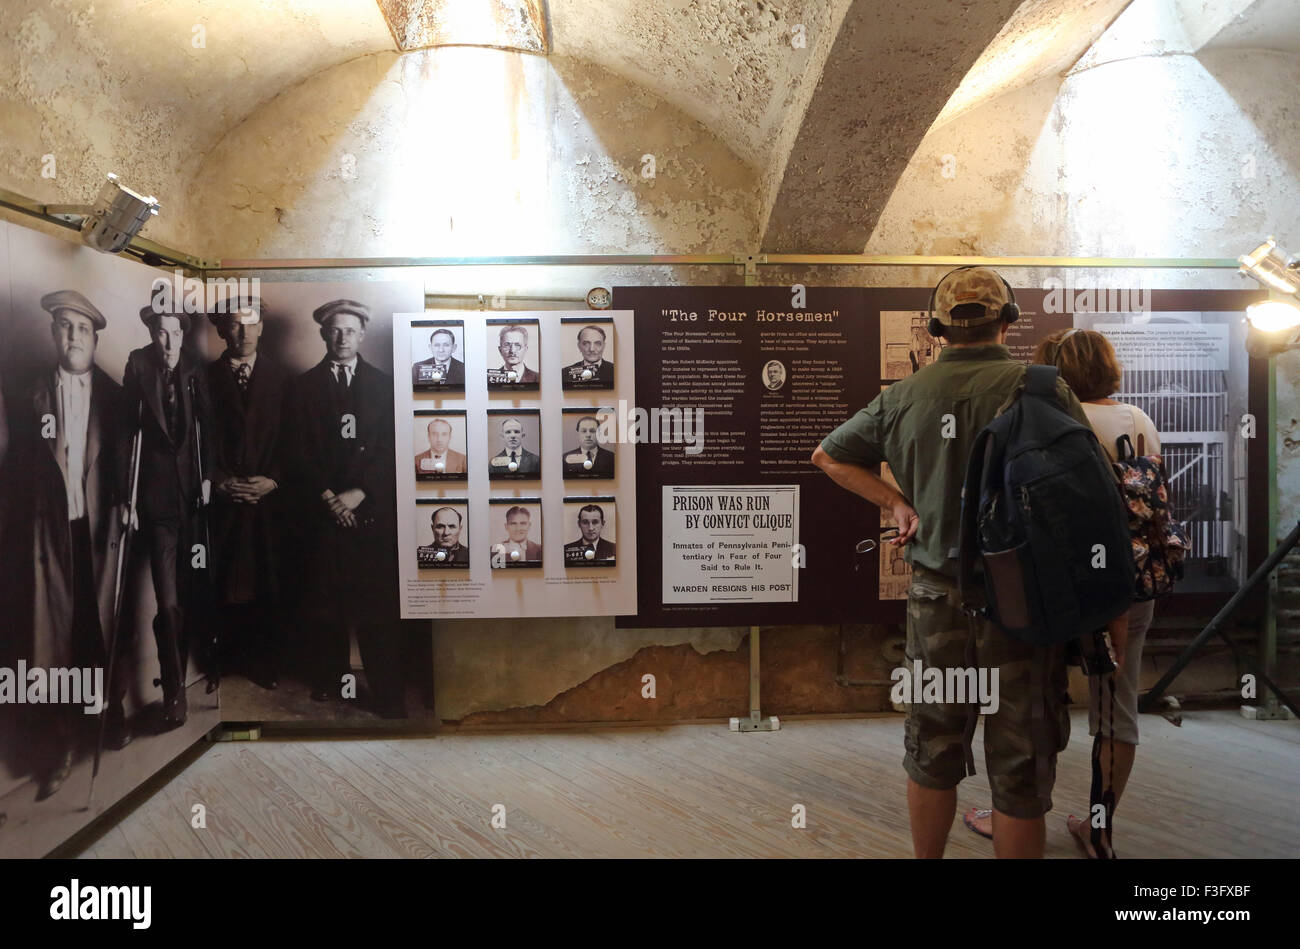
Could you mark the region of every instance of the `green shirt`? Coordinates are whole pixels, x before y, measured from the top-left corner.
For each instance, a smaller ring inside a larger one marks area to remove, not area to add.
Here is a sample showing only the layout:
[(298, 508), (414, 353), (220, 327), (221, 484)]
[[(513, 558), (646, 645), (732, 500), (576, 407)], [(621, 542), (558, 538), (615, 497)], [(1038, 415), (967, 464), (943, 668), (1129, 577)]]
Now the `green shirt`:
[[(958, 562), (948, 556), (959, 546), (961, 493), (969, 450), (980, 430), (997, 415), (1021, 386), (1026, 366), (1014, 359), (1006, 345), (990, 344), (966, 347), (945, 347), (935, 362), (885, 389), (867, 406), (824, 438), (820, 447), (835, 460), (872, 468), (886, 461), (903, 495), (919, 515), (918, 532), (904, 549), (906, 560), (956, 578)], [(1067, 412), (1085, 425), (1089, 423), (1079, 402), (1064, 380), (1058, 378), (1058, 394)]]

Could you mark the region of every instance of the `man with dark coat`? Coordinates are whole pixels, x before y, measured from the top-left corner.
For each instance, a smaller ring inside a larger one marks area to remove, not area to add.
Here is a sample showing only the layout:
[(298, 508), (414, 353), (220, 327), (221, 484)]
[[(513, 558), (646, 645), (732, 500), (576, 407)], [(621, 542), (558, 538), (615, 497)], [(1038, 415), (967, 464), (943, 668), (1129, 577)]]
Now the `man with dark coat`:
[[(152, 344), (129, 353), (123, 383), (128, 419), (139, 419), (141, 438), (139, 471), (138, 508), (141, 544), (149, 553), (152, 580), (158, 611), (153, 621), (163, 694), (163, 728), (177, 728), (187, 720), (185, 671), (188, 651), (184, 613), (194, 586), (192, 545), (203, 542), (196, 520), (209, 495), (210, 447), (210, 405), (204, 368), (182, 348), (184, 337), (191, 324), (187, 312), (155, 308), (152, 304), (141, 309), (140, 318), (151, 334)], [(210, 561), (212, 551), (205, 551), (204, 559)]]
[[(106, 668), (113, 627), (117, 548), (121, 538), (121, 509), (117, 506), (116, 455), (124, 414), (121, 388), (93, 362), (100, 332), (107, 325), (104, 315), (79, 292), (66, 290), (44, 295), (40, 305), (50, 313), (58, 365), (45, 372), (14, 407), (12, 452), (5, 477), (5, 548), (29, 553), (14, 558), (12, 566), (21, 572), (11, 629), (28, 633), (13, 652), (35, 668)], [(79, 738), (92, 742), (97, 718), (85, 714), (81, 706), (47, 705), (29, 707), (39, 717), (38, 734), (47, 760), (38, 766), (38, 801), (52, 796), (68, 778)], [(131, 740), (122, 705), (125, 678), (119, 661), (108, 689), (106, 745), (119, 749)]]
[(441, 326), (431, 333), (429, 344), (430, 358), (414, 363), (412, 367), (412, 382), (417, 385), (431, 383), (453, 386), (465, 383), (464, 364), (453, 356), (456, 347), (455, 336), (451, 329)]
[(349, 673), (349, 630), (355, 627), (368, 682), (380, 712), (384, 717), (403, 717), (402, 650), (397, 584), (393, 398), (391, 378), (359, 355), (371, 314), (365, 303), (335, 299), (312, 313), (328, 352), (320, 363), (293, 381), (289, 395), (288, 458), (297, 504), (292, 543), (301, 573), (299, 618), (313, 637), (312, 699), (322, 702), (341, 695), (342, 677)]
[(589, 415), (580, 418), (575, 426), (578, 438), (578, 445), (563, 455), (563, 473), (565, 477), (580, 476), (613, 478), (615, 470), (615, 457), (613, 452), (601, 446), (598, 441), (599, 421), (595, 416)]
[(605, 526), (603, 510), (598, 504), (586, 504), (579, 509), (577, 521), (581, 535), (579, 539), (564, 545), (564, 560), (567, 565), (580, 564), (595, 561), (614, 561), (616, 554), (616, 544), (600, 536)]
[(213, 580), (221, 614), (223, 660), (266, 689), (277, 688), (280, 657), (277, 608), (280, 600), (280, 485), (285, 481), (281, 466), (281, 444), (284, 401), (290, 378), (286, 370), (258, 348), (263, 328), (263, 306), (258, 296), (228, 299), (207, 316), (227, 345), (224, 354), (207, 366), (207, 382), (212, 401), (212, 503), (210, 511)]

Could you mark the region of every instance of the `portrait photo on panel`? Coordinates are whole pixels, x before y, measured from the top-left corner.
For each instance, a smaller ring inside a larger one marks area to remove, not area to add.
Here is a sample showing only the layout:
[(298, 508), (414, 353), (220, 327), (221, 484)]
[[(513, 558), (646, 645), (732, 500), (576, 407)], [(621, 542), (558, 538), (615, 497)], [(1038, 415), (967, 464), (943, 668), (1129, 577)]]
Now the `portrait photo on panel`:
[(410, 332), (410, 342), (412, 386), (415, 391), (463, 391), (465, 383), (464, 350), (464, 326), (462, 320), (413, 321)]
[(535, 480), (541, 478), (541, 428), (540, 411), (536, 409), (495, 409), (487, 411), (488, 443), (490, 455), (488, 461), (489, 480)]
[(466, 415), (464, 410), (416, 410), (413, 421), (414, 472), (417, 481), (466, 481), (468, 476), (466, 449)]
[(562, 455), (563, 477), (573, 479), (606, 479), (615, 477), (616, 442), (606, 440), (613, 426), (614, 412), (612, 408), (584, 408), (565, 407), (562, 412), (564, 450)]
[(499, 390), (522, 389), (538, 389), (541, 383), (537, 370), (540, 360), (540, 327), (537, 318), (507, 319), (488, 319), (485, 326), (487, 379), (489, 389)]
[(489, 501), (491, 549), (491, 566), (495, 569), (517, 567), (542, 567), (543, 550), (542, 545), (542, 515), (540, 498), (528, 498), (494, 498)]
[(784, 387), (787, 377), (786, 367), (783, 362), (775, 358), (766, 362), (762, 369), (762, 380), (765, 387), (771, 391), (778, 391)]
[(584, 566), (609, 567), (616, 563), (616, 513), (615, 498), (611, 496), (591, 496), (587, 497), (565, 497), (563, 504), (565, 521), (562, 535), (565, 539), (564, 550), (564, 563), (567, 568)]
[(417, 546), (416, 554), (418, 569), (469, 568), (469, 542), (468, 501), (462, 498), (450, 499), (421, 499), (416, 500), (415, 519)]
[(611, 317), (563, 317), (561, 321), (565, 364), (562, 370), (562, 388), (569, 390), (595, 389), (612, 390), (615, 386), (615, 369), (611, 358), (614, 352), (614, 323)]

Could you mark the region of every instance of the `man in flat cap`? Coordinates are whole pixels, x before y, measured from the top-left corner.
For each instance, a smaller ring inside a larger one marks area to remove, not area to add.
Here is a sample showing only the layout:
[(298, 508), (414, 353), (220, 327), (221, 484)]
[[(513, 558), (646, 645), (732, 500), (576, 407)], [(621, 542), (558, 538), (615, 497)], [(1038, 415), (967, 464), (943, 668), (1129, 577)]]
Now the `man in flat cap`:
[(371, 314), (365, 303), (336, 299), (313, 311), (326, 349), (325, 359), (292, 382), (289, 399), (289, 462), (301, 516), (295, 518), (297, 565), (302, 570), (300, 618), (313, 639), (312, 699), (323, 702), (341, 695), (342, 676), (349, 673), (349, 629), (356, 629), (368, 683), (383, 716), (404, 716), (397, 581), (392, 378), (359, 355)]
[[(163, 694), (163, 728), (170, 729), (185, 724), (187, 712), (185, 673), (188, 650), (184, 613), (195, 583), (193, 545), (202, 542), (196, 517), (208, 500), (210, 463), (210, 404), (205, 371), (182, 347), (191, 319), (182, 309), (157, 309), (152, 305), (140, 309), (140, 319), (150, 332), (151, 344), (129, 353), (123, 380), (128, 419), (140, 421), (141, 443), (137, 497), (140, 534), (143, 545), (149, 552), (152, 580), (158, 611), (153, 621)], [(211, 551), (205, 551), (201, 562), (211, 563)]]
[[(21, 595), (10, 600), (21, 615), (5, 618), (23, 636), (15, 651), (34, 668), (103, 668), (107, 672), (109, 643), (112, 637), (117, 548), (122, 530), (115, 473), (120, 421), (124, 416), (121, 388), (94, 363), (99, 334), (106, 326), (105, 316), (77, 291), (65, 290), (44, 295), (40, 305), (50, 313), (56, 361), (14, 406), (12, 450), (2, 494), (5, 501), (5, 549), (30, 551), (31, 556), (14, 556), (10, 567), (23, 575), (9, 577)], [(38, 801), (52, 796), (67, 779), (79, 741), (93, 742), (95, 718), (78, 705), (32, 705), (44, 761), (37, 763)], [(106, 745), (120, 749), (131, 739), (122, 707), (125, 679), (120, 661), (108, 688)]]
[(291, 376), (272, 356), (258, 352), (264, 324), (263, 301), (254, 296), (229, 298), (207, 315), (227, 347), (221, 356), (207, 366), (207, 385), (212, 398), (212, 486), (211, 526), (213, 583), (221, 614), (223, 665), (238, 670), (265, 689), (277, 688), (280, 656), (277, 609), (280, 599), (280, 486), (285, 479), (280, 465), (284, 401)]

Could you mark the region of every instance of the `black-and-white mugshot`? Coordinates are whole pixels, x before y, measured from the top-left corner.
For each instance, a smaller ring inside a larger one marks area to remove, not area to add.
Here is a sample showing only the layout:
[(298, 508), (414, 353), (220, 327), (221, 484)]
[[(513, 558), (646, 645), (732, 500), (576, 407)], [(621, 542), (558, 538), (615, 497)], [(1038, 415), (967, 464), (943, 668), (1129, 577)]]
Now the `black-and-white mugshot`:
[(577, 540), (564, 545), (564, 558), (566, 563), (586, 563), (594, 561), (611, 561), (615, 559), (616, 545), (601, 536), (605, 526), (605, 518), (603, 508), (596, 504), (582, 505), (578, 512), (577, 523), (581, 537)]
[(163, 727), (177, 728), (186, 721), (185, 668), (189, 651), (186, 637), (185, 614), (195, 580), (192, 567), (192, 546), (199, 541), (195, 517), (208, 498), (209, 482), (205, 476), (211, 470), (209, 398), (205, 371), (181, 346), (191, 321), (183, 310), (161, 311), (149, 305), (140, 310), (140, 318), (149, 331), (152, 343), (129, 353), (123, 384), (129, 420), (139, 419), (141, 441), (137, 495), (140, 538), (149, 552), (151, 572), (158, 611), (153, 621), (164, 701)]
[[(6, 580), (14, 583), (13, 613), (5, 618), (6, 635), (15, 657), (41, 668), (106, 667), (114, 620), (113, 609), (117, 583), (116, 554), (122, 531), (116, 469), (124, 407), (121, 388), (94, 363), (99, 334), (106, 326), (105, 316), (77, 291), (65, 290), (44, 295), (40, 305), (51, 314), (55, 361), (12, 407), (10, 455), (3, 491), (5, 549), (19, 552), (6, 567)], [(39, 739), (33, 762), (39, 784), (36, 798), (42, 801), (58, 791), (69, 776), (77, 744), (92, 737), (98, 718), (84, 714), (81, 705), (29, 705)], [(125, 680), (123, 663), (118, 662), (107, 692), (106, 746), (121, 749), (131, 738), (122, 705)]]
[(524, 384), (538, 383), (538, 376), (535, 370), (526, 366), (525, 359), (529, 349), (529, 332), (527, 326), (516, 324), (502, 326), (498, 334), (497, 348), (502, 360), (502, 365), (494, 372), (488, 381), (496, 383), (502, 382)]
[(614, 363), (604, 357), (607, 340), (606, 329), (600, 324), (592, 323), (581, 328), (577, 335), (577, 346), (582, 358), (578, 362), (564, 367), (563, 382), (568, 383), (606, 383), (612, 386), (614, 379)]
[(430, 358), (415, 362), (412, 366), (412, 381), (414, 385), (431, 384), (453, 386), (465, 384), (464, 362), (454, 357), (457, 347), (455, 335), (449, 327), (439, 327), (432, 330), (428, 338)]
[(343, 676), (350, 672), (349, 630), (355, 627), (367, 678), (381, 716), (404, 717), (400, 633), (397, 607), (393, 435), (393, 396), (390, 376), (359, 355), (371, 314), (365, 303), (336, 299), (313, 311), (327, 353), (317, 365), (294, 380), (290, 387), (287, 466), (291, 473), (297, 513), (286, 543), (300, 572), (298, 617), (313, 640), (312, 698), (318, 702), (342, 697)]
[(541, 562), (543, 553), (542, 545), (528, 538), (532, 527), (532, 515), (527, 507), (520, 505), (512, 505), (506, 510), (504, 528), (506, 537), (492, 546), (493, 565), (523, 562)]
[(500, 474), (540, 474), (540, 457), (523, 446), (527, 438), (521, 418), (514, 416), (508, 416), (501, 422), (499, 431), (501, 450), (490, 459), (489, 477)]
[(258, 351), (265, 318), (260, 298), (231, 299), (208, 316), (226, 345), (225, 353), (207, 366), (208, 389), (212, 400), (212, 501), (210, 512), (212, 551), (211, 561), (217, 601), (221, 606), (223, 663), (267, 689), (277, 688), (279, 660), (280, 544), (281, 485), (284, 480), (281, 462), (284, 399), (291, 376), (273, 357)]
[(463, 516), (458, 509), (448, 506), (443, 506), (434, 510), (431, 516), (431, 524), (433, 535), (433, 544), (417, 547), (418, 566), (423, 567), (444, 563), (469, 564), (469, 547), (462, 542)]
[(596, 416), (588, 415), (580, 417), (575, 426), (577, 446), (566, 451), (563, 457), (563, 472), (566, 477), (613, 477), (615, 472), (615, 456), (613, 452), (601, 446), (598, 440), (600, 424)]
[(465, 454), (450, 448), (454, 431), (452, 422), (445, 418), (435, 417), (428, 422), (425, 433), (429, 444), (428, 449), (413, 456), (416, 478), (445, 475), (465, 475), (467, 471), (467, 460)]

